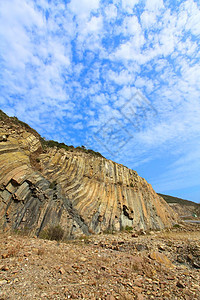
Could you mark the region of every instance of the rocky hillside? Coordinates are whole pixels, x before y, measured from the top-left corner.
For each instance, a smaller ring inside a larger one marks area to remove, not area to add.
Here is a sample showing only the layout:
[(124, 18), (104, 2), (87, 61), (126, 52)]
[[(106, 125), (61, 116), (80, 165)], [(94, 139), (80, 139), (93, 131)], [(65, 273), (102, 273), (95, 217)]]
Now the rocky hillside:
[(185, 218), (189, 219), (194, 218), (200, 218), (200, 204), (196, 203), (192, 201), (187, 200), (176, 197), (170, 196), (169, 195), (157, 194), (160, 195), (170, 206), (181, 218)]
[(45, 142), (36, 131), (16, 118), (10, 118), (0, 111), (0, 227), (5, 230), (16, 229), (25, 230), (38, 235), (49, 226), (59, 224), (64, 230), (65, 236), (70, 237), (75, 235), (96, 233), (113, 230), (119, 231), (127, 226), (132, 227), (137, 230), (161, 229), (165, 227), (170, 227), (177, 222), (177, 216), (164, 200), (155, 192), (149, 184), (134, 171), (104, 158), (98, 153), (80, 148), (69, 147), (55, 142)]

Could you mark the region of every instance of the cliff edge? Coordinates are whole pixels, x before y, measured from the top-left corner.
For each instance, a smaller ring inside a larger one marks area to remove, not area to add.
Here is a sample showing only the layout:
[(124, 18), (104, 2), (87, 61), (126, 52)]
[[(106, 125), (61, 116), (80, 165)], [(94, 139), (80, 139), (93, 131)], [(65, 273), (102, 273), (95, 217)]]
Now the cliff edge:
[(112, 161), (106, 159), (99, 154), (92, 151), (83, 151), (84, 149), (69, 147), (59, 147), (45, 143), (38, 133), (26, 124), (15, 118), (10, 118), (0, 110), (0, 226), (3, 230), (20, 229), (37, 235), (50, 225), (60, 225), (64, 230), (66, 238), (82, 234), (88, 234), (111, 230), (119, 231), (127, 226), (132, 227), (137, 230), (141, 229), (148, 230), (170, 227), (177, 222), (177, 215), (162, 198), (158, 195), (149, 184), (134, 171)]

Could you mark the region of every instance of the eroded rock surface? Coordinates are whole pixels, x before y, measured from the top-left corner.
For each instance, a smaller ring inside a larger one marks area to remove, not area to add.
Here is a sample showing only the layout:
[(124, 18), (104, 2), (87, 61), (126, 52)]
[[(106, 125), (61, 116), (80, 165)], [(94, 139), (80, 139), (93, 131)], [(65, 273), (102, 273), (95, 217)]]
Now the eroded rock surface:
[(15, 229), (23, 229), (38, 235), (43, 229), (52, 224), (59, 224), (65, 229), (65, 236), (84, 234), (97, 233), (108, 230), (114, 230), (118, 231), (127, 226), (132, 227), (137, 230), (161, 229), (165, 227), (171, 227), (177, 220), (177, 216), (164, 200), (158, 196), (149, 184), (134, 171), (104, 158), (76, 150), (69, 151), (55, 147), (42, 149), (40, 136), (32, 129), (12, 120), (4, 116), (0, 121), (0, 225), (4, 230)]

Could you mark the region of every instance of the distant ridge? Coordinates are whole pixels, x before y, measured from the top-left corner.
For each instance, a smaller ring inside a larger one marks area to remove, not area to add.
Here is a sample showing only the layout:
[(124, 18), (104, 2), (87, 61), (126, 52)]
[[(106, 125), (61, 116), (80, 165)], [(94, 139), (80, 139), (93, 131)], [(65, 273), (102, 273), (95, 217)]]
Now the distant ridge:
[(196, 217), (200, 218), (200, 204), (197, 203), (192, 201), (187, 200), (180, 198), (162, 194), (158, 193), (158, 195), (162, 197), (181, 218), (185, 218), (187, 219), (193, 217), (197, 218)]
[(177, 203), (183, 205), (194, 205), (199, 206), (200, 204), (197, 203), (190, 200), (187, 200), (180, 198), (172, 196), (159, 193), (156, 193), (160, 196), (163, 197), (164, 200), (168, 203)]

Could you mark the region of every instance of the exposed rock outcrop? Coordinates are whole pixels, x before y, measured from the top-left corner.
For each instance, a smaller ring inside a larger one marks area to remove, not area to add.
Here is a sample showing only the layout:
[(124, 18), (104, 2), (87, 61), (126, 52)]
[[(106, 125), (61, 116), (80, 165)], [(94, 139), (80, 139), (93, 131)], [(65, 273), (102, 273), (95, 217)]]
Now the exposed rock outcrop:
[(137, 229), (159, 229), (172, 226), (177, 220), (177, 216), (164, 200), (158, 196), (149, 184), (134, 171), (104, 158), (76, 150), (67, 151), (66, 149), (50, 148), (43, 150), (40, 137), (36, 132), (22, 123), (14, 122), (11, 118), (3, 117), (0, 121), (0, 226), (4, 229), (24, 229), (38, 235), (45, 227), (54, 224), (59, 224), (64, 228), (66, 236), (95, 233), (107, 230), (119, 230), (127, 226)]
[(159, 194), (158, 195), (160, 196), (165, 200), (174, 211), (178, 214), (180, 218), (185, 219), (194, 219), (194, 221), (197, 217), (197, 220), (200, 219), (200, 203), (196, 203), (191, 201), (180, 198), (167, 195)]

